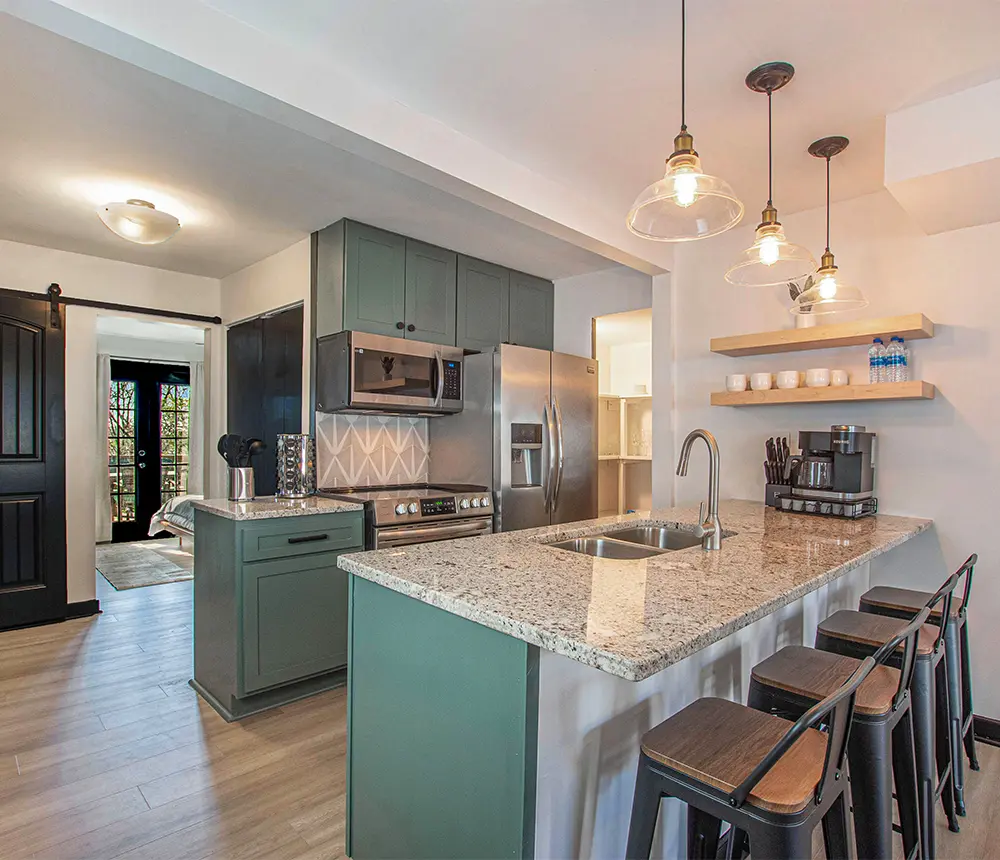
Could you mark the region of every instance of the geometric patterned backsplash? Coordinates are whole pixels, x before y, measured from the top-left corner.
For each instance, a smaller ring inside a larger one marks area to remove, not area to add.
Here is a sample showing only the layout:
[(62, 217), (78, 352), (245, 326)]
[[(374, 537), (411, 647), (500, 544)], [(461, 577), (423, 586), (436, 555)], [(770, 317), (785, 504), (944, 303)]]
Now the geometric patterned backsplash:
[(411, 483), (427, 481), (429, 461), (428, 418), (330, 414), (316, 412), (317, 487), (322, 488)]

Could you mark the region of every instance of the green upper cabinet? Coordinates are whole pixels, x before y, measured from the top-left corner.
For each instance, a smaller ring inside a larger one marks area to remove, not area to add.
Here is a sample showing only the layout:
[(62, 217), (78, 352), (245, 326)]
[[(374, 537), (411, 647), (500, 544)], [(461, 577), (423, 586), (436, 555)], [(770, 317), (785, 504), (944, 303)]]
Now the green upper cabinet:
[(509, 292), (509, 333), (508, 342), (513, 344), (549, 350), (553, 348), (553, 319), (554, 287), (553, 282), (511, 270)]
[(509, 319), (510, 273), (508, 269), (476, 259), (458, 255), (456, 345), (467, 349), (484, 350), (508, 341)]
[(353, 222), (347, 222), (345, 228), (344, 283), (344, 328), (389, 336), (401, 336), (405, 315), (406, 240), (401, 236)]
[(409, 239), (405, 239), (405, 337), (427, 342), (455, 345), (456, 337), (457, 253)]

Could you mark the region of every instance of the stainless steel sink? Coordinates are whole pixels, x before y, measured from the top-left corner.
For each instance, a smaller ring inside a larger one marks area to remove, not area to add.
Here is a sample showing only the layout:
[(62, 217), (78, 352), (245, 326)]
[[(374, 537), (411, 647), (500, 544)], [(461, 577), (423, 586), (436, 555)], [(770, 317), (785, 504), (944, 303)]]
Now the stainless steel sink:
[(607, 536), (615, 540), (638, 544), (662, 550), (678, 550), (701, 546), (702, 540), (691, 531), (672, 527), (634, 527), (607, 533)]
[(602, 537), (585, 537), (558, 542), (549, 545), (557, 548), (601, 558), (628, 560), (646, 559), (663, 553), (658, 550), (639, 546)]

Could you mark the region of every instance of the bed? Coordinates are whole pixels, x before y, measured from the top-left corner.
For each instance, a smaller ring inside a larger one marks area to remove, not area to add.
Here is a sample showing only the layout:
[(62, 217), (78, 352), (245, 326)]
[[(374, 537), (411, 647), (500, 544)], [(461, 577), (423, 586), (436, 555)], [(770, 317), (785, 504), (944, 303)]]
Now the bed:
[(193, 502), (204, 499), (202, 495), (187, 494), (176, 496), (168, 500), (152, 517), (148, 534), (152, 537), (165, 530), (179, 537), (183, 548), (186, 542), (190, 542), (193, 550), (194, 524), (194, 509)]

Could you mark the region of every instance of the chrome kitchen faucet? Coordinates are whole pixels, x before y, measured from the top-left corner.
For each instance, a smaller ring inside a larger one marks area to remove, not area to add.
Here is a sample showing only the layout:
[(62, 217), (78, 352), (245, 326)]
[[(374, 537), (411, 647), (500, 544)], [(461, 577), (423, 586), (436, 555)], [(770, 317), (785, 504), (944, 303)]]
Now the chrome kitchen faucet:
[(682, 445), (676, 473), (679, 477), (686, 477), (691, 449), (695, 440), (699, 438), (703, 439), (708, 447), (710, 455), (709, 474), (708, 511), (705, 517), (705, 502), (701, 503), (699, 509), (699, 523), (694, 533), (702, 539), (702, 550), (717, 550), (721, 549), (722, 528), (719, 516), (719, 484), (720, 456), (717, 442), (713, 434), (703, 429), (695, 429), (688, 434)]

